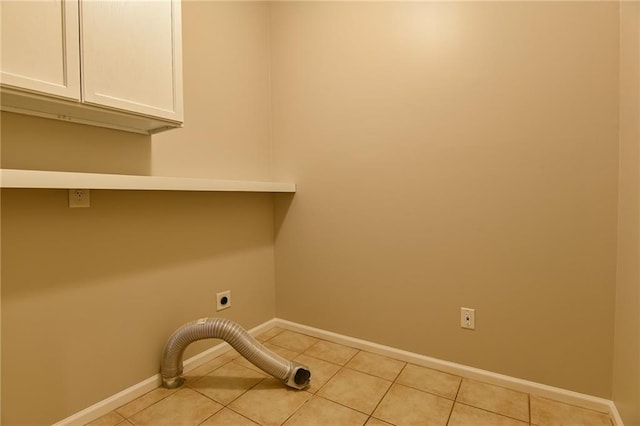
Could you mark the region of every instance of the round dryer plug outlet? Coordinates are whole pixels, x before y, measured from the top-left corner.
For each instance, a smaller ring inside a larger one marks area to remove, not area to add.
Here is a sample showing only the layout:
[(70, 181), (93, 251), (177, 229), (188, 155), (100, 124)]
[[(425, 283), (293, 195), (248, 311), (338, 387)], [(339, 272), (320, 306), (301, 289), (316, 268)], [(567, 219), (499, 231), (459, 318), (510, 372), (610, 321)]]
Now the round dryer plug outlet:
[(231, 292), (232, 291), (228, 290), (223, 292), (217, 293), (216, 298), (217, 305), (216, 308), (217, 311), (223, 310), (229, 308), (231, 305)]

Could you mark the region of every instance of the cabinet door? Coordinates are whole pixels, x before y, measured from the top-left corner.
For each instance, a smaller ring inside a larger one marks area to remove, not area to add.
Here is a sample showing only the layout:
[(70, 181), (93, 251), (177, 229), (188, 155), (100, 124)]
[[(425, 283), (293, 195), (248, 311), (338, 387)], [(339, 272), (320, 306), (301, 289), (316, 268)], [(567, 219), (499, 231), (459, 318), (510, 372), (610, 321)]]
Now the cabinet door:
[(1, 25), (1, 66), (0, 81), (4, 87), (14, 87), (70, 99), (80, 100), (80, 90), (78, 0), (7, 1), (3, 0), (0, 3)]
[(182, 122), (181, 14), (180, 2), (175, 0), (142, 1), (138, 0), (112, 0), (108, 1), (81, 1), (81, 23), (83, 102)]

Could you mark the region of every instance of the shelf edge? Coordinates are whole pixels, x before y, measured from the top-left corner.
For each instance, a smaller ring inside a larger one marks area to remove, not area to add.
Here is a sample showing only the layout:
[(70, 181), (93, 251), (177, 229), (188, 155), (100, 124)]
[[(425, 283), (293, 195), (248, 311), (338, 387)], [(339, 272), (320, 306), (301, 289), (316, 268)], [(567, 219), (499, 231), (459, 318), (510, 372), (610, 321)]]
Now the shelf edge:
[(42, 189), (94, 189), (117, 190), (148, 190), (171, 191), (202, 191), (213, 192), (217, 191), (240, 192), (273, 192), (292, 193), (296, 191), (295, 183), (281, 182), (225, 180), (199, 178), (106, 174), (9, 169), (0, 169), (0, 188)]

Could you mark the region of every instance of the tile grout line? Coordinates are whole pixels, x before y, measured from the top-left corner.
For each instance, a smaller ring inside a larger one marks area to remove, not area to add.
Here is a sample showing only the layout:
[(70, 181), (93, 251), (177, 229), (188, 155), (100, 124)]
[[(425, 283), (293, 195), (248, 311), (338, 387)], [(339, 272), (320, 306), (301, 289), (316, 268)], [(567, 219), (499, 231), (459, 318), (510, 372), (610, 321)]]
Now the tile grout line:
[(454, 402), (456, 402), (455, 396), (454, 398), (452, 398), (448, 397), (441, 394), (436, 393), (432, 391), (426, 390), (412, 386), (407, 384), (397, 382), (393, 382), (398, 384), (399, 386), (403, 386), (411, 389), (414, 390), (444, 399)]
[[(173, 392), (172, 392), (151, 404), (141, 409), (136, 411), (129, 416), (126, 416), (117, 411), (119, 409), (129, 404), (129, 403), (125, 404), (111, 411), (115, 412), (120, 415), (127, 420), (139, 413), (145, 409), (160, 402), (165, 399), (173, 395), (177, 392), (177, 390)], [(134, 400), (130, 402), (131, 403), (138, 400), (139, 399), (160, 388), (157, 388), (144, 394)]]
[(455, 403), (469, 407), (489, 413), (495, 415), (524, 423), (531, 423), (524, 420), (504, 414), (499, 413), (485, 408), (479, 407), (462, 402), (458, 401), (455, 402)]
[(459, 394), (462, 386), (462, 381), (465, 379), (461, 378), (456, 391), (456, 395), (454, 397), (450, 412), (449, 413), (446, 424), (448, 425), (451, 419), (457, 400)]
[[(352, 348), (344, 345), (340, 345), (347, 348), (354, 349), (356, 352), (350, 357), (346, 360), (344, 364), (342, 364), (329, 360), (324, 359), (314, 355), (306, 353), (310, 350), (318, 343), (325, 340), (319, 340), (319, 341), (315, 343), (301, 353), (300, 355), (304, 355), (307, 356), (326, 362), (342, 367), (345, 367), (358, 353), (362, 352), (362, 351), (356, 348)], [(325, 342), (332, 343), (332, 342), (325, 341)]]
[[(362, 352), (362, 350), (355, 348), (350, 348), (355, 350), (355, 353), (345, 362), (344, 366), (345, 366), (353, 360), (358, 354)], [(344, 346), (347, 347), (349, 346)]]
[(344, 404), (344, 403), (333, 400), (327, 397), (322, 396), (318, 395), (313, 395), (319, 398), (320, 398), (332, 403), (336, 404), (348, 409), (364, 415), (367, 416), (371, 417), (372, 415), (357, 409)]
[[(125, 404), (113, 410), (114, 413), (122, 417), (122, 422), (119, 422), (118, 425), (127, 422), (131, 424), (131, 418), (143, 411), (158, 404), (164, 400), (175, 395), (179, 390), (188, 389), (204, 397), (213, 402), (222, 406), (220, 410), (216, 411), (199, 423), (201, 424), (217, 414), (225, 408), (226, 408), (243, 417), (253, 421), (244, 415), (232, 409), (229, 405), (254, 388), (268, 378), (264, 377), (252, 386), (248, 388), (242, 393), (230, 401), (226, 404), (216, 400), (201, 392), (197, 389), (189, 386), (185, 386), (157, 400), (141, 409), (136, 411), (127, 417), (119, 413), (117, 410), (128, 404)], [(341, 345), (356, 350), (356, 351), (345, 363), (345, 365), (341, 365), (309, 355), (305, 355), (340, 367), (327, 381), (331, 380), (353, 357), (361, 351), (361, 350), (344, 345)], [(217, 370), (229, 364), (234, 363), (243, 367), (241, 364), (235, 363), (237, 356), (228, 360), (222, 364), (205, 372), (201, 377), (193, 381), (194, 384), (212, 372)], [(260, 342), (260, 343), (264, 344), (268, 342), (280, 348), (296, 352), (298, 351), (271, 342), (269, 342), (287, 329), (282, 329), (281, 331), (265, 340)], [(324, 385), (315, 392), (317, 393), (310, 393), (311, 397), (301, 406), (296, 409), (285, 421), (285, 422), (299, 410), (315, 396), (323, 398), (316, 394), (322, 389)], [(296, 354), (296, 357), (305, 353), (313, 346), (319, 342), (325, 340), (316, 338), (312, 336), (307, 336), (318, 340), (302, 351)], [(152, 390), (139, 397), (138, 399), (152, 392)], [(345, 407), (353, 410), (353, 408), (345, 406)], [(225, 356), (222, 354), (218, 356)]]
[[(283, 329), (283, 330), (261, 343), (263, 344), (269, 343), (277, 347), (295, 352), (297, 352), (294, 359), (302, 355), (318, 342), (313, 343), (312, 345), (300, 352), (285, 347), (270, 341), (272, 340), (287, 329)], [(300, 410), (310, 402), (313, 398), (317, 396), (317, 390), (316, 393), (307, 392), (312, 396), (301, 405), (301, 406), (297, 408), (287, 417), (284, 420), (280, 425), (284, 424), (291, 418)], [(242, 414), (234, 410), (227, 405), (225, 407), (229, 409), (247, 419), (253, 422), (253, 420)], [(244, 393), (234, 400), (236, 400), (247, 392), (252, 389), (264, 380), (267, 380), (265, 378), (251, 388), (246, 390)], [(234, 401), (232, 401), (228, 404), (230, 404)]]
[(225, 406), (225, 408), (242, 417), (258, 425), (260, 424), (254, 421), (254, 420), (239, 412), (228, 406)]
[[(312, 396), (289, 415), (281, 424), (281, 425), (285, 423), (307, 404), (315, 397), (324, 399), (335, 403), (335, 401), (328, 400), (318, 395), (318, 392), (345, 366), (313, 356), (307, 353), (311, 348), (320, 342), (325, 340), (316, 338), (312, 336), (307, 336), (318, 340), (300, 352), (296, 350), (278, 344), (271, 341), (272, 340), (286, 330), (286, 329), (264, 341), (263, 343), (269, 343), (277, 347), (298, 353), (292, 358), (294, 359), (302, 355), (316, 359), (339, 367), (333, 375), (326, 380), (328, 381), (324, 384), (313, 393), (306, 391)], [(356, 349), (356, 354), (360, 352), (360, 350)], [(346, 408), (351, 409), (353, 408), (344, 406)], [(341, 345), (347, 347), (349, 346)], [(354, 354), (352, 357), (356, 355)], [(338, 404), (342, 406), (342, 404)], [(226, 407), (230, 409), (232, 408)]]
[(354, 372), (366, 375), (370, 377), (386, 381), (391, 383), (392, 384), (396, 382), (394, 380), (390, 380), (367, 372), (358, 370), (351, 367), (343, 366), (342, 365), (341, 369), (344, 368)]
[[(463, 405), (477, 409), (497, 415), (515, 420), (522, 422), (527, 422), (531, 425), (530, 400), (529, 395), (530, 394), (526, 393), (527, 397), (527, 404), (528, 412), (527, 416), (528, 420), (524, 420), (505, 414), (494, 411), (483, 407), (477, 406), (467, 402), (459, 401), (458, 399), (462, 386), (464, 380), (474, 381), (474, 380), (462, 378), (459, 387), (456, 397), (455, 402)], [(494, 385), (490, 385), (493, 386), (498, 387), (513, 391), (512, 389), (505, 387)], [(482, 381), (477, 383), (483, 383)]]
[(579, 408), (606, 414), (618, 413), (613, 402), (605, 399), (550, 386), (471, 367), (401, 350), (351, 337), (281, 319), (276, 319), (277, 323), (284, 328), (317, 338), (323, 339), (368, 351), (402, 361), (413, 363), (419, 366), (445, 373), (465, 377), (483, 383), (533, 395), (539, 395), (547, 399)]
[[(453, 402), (452, 409), (455, 404), (458, 393), (461, 387), (462, 378), (458, 376), (454, 376), (461, 379), (456, 392), (456, 397), (453, 399), (447, 397), (439, 394), (421, 389), (408, 385), (398, 383), (397, 380), (406, 367), (411, 364), (403, 361), (404, 365), (393, 381), (366, 372), (354, 369), (345, 365), (340, 367), (323, 386), (316, 391), (315, 395), (345, 407), (351, 409), (369, 416), (373, 418), (373, 414), (389, 391), (394, 384), (407, 387), (411, 389)], [(346, 369), (375, 378), (391, 382), (391, 384), (376, 406), (370, 414), (348, 406), (334, 400), (322, 397), (319, 393), (329, 382), (334, 377), (343, 369)], [(417, 366), (419, 367), (436, 371), (440, 371), (425, 367)], [(319, 360), (328, 362), (334, 365), (339, 365), (321, 359)], [(313, 358), (320, 359), (309, 355), (305, 355)], [(368, 352), (366, 351), (360, 350), (357, 352)], [(445, 374), (451, 374), (449, 373), (441, 372)]]
[[(130, 416), (126, 417), (116, 411), (118, 410), (116, 409), (112, 411), (115, 412), (119, 414), (124, 417), (125, 417), (125, 419), (131, 423), (135, 424), (135, 422), (131, 421), (130, 420), (136, 415), (149, 408), (158, 404), (164, 400), (168, 398), (173, 396), (181, 390), (182, 389), (177, 389), (176, 391), (164, 397), (159, 400), (152, 403), (142, 409), (139, 410), (134, 413)], [(152, 391), (145, 393), (145, 395), (146, 395)], [(120, 408), (122, 407), (117, 407)]]
[(222, 408), (216, 411), (202, 421), (203, 422), (198, 423), (198, 426), (201, 425), (216, 415), (220, 412), (226, 407), (223, 404)]
[[(196, 389), (190, 388), (188, 389), (190, 389), (202, 396), (226, 408), (229, 408), (230, 403), (231, 404), (242, 396), (244, 395), (250, 390), (254, 388), (264, 381), (268, 379), (268, 377), (263, 377), (263, 378), (258, 381), (258, 382), (246, 389), (240, 394), (227, 403), (224, 403), (220, 401), (218, 401), (212, 398)], [(234, 362), (233, 361), (233, 360), (229, 362), (230, 363)]]
[(374, 409), (371, 414), (370, 418), (373, 417), (373, 414), (378, 407), (384, 399), (389, 391), (390, 391), (394, 384), (396, 384), (400, 385), (397, 381), (401, 374), (406, 368), (406, 367), (410, 364), (406, 362), (405, 361), (403, 366), (398, 373), (395, 378), (392, 382), (391, 385), (385, 394), (381, 399), (378, 404)]
[(456, 402), (458, 398), (460, 391), (462, 387), (462, 383), (464, 380), (464, 378), (460, 377), (460, 381), (457, 388), (456, 394), (454, 398), (454, 402)]
[(319, 361), (325, 362), (330, 364), (341, 368), (345, 367), (345, 366), (338, 364), (337, 364), (334, 362), (325, 360), (316, 356), (310, 355), (306, 353), (306, 351), (297, 355), (296, 358), (302, 355), (312, 358)]
[[(303, 355), (322, 361), (340, 368), (328, 378), (326, 382), (313, 393), (309, 392), (310, 398), (292, 412), (281, 424), (286, 423), (316, 397), (323, 399), (344, 407), (355, 412), (361, 413), (367, 417), (365, 423), (375, 416), (372, 416), (387, 396), (394, 385), (400, 385), (444, 399), (451, 400), (451, 399), (438, 394), (408, 385), (400, 384), (398, 380), (409, 364), (414, 365), (408, 362), (382, 355), (387, 358), (403, 362), (404, 364), (392, 380), (347, 366), (355, 357), (362, 352), (367, 353), (371, 352), (346, 345), (340, 345), (349, 348), (354, 349), (356, 352), (342, 365), (313, 356), (305, 353), (321, 341), (326, 340), (312, 336), (307, 336), (319, 340), (298, 354), (293, 358)], [(373, 409), (370, 414), (325, 397), (318, 395), (331, 380), (344, 369), (346, 369), (390, 382), (389, 386), (386, 390)], [(522, 422), (527, 422), (511, 416), (496, 412), (467, 403), (459, 401), (464, 380), (466, 379), (456, 375), (432, 368), (416, 365), (419, 367), (451, 375), (460, 379), (455, 395), (452, 401), (452, 406), (447, 421), (446, 425), (451, 421), (453, 411), (457, 403), (469, 407), (493, 414)], [(229, 405), (269, 378), (264, 377), (236, 397), (227, 404), (223, 404), (193, 388), (185, 386), (182, 390), (189, 389), (222, 406), (222, 408), (212, 414), (198, 424), (202, 424), (212, 417), (218, 414), (225, 408), (253, 422), (253, 420), (229, 407)], [(154, 406), (171, 397), (181, 390), (179, 388), (176, 392), (172, 392), (140, 410), (138, 410), (127, 417), (120, 414), (117, 410), (128, 404), (125, 404), (111, 411), (125, 419), (117, 425), (133, 424), (131, 419), (142, 411)], [(516, 392), (526, 393), (527, 397), (528, 419), (528, 424), (533, 426), (532, 419), (532, 393), (517, 391)], [(293, 352), (293, 350), (276, 344), (270, 341), (288, 329), (285, 329), (261, 343), (270, 343), (277, 347), (288, 350)], [(600, 411), (562, 402), (551, 398), (542, 398), (545, 399), (585, 410), (593, 411), (601, 413)], [(236, 361), (237, 357), (227, 361), (220, 365), (208, 371), (203, 377), (214, 371)], [(468, 379), (469, 380), (514, 391), (515, 389), (506, 386), (496, 385), (484, 382), (480, 380)], [(152, 390), (137, 398), (141, 398), (154, 391)], [(609, 414), (609, 422), (613, 421)], [(306, 336), (303, 332), (298, 334)], [(334, 342), (326, 341), (330, 343), (340, 344)], [(194, 383), (201, 379), (197, 379)]]
[[(393, 386), (396, 383), (395, 380), (391, 382), (389, 386), (376, 405), (371, 412), (370, 417), (372, 417), (375, 412), (387, 395), (390, 391)], [(403, 371), (407, 364), (405, 362), (405, 366), (400, 370)], [(378, 376), (374, 376), (372, 377), (376, 377)], [(356, 371), (358, 370), (353, 370)]]
[[(221, 411), (226, 408), (248, 420), (259, 425), (258, 423), (244, 414), (232, 408), (230, 405), (248, 392), (256, 387), (264, 381), (270, 379), (267, 377), (265, 377), (236, 397), (230, 401), (226, 404), (215, 400), (207, 395), (200, 394), (216, 403), (220, 404), (223, 408), (215, 412), (211, 416), (204, 420), (201, 424)], [(297, 408), (282, 424), (285, 422), (294, 414), (308, 402), (311, 398), (302, 405), (302, 406)]]
[[(328, 361), (306, 353), (315, 343), (298, 355), (297, 354), (296, 358), (303, 355), (314, 359), (320, 361), (328, 363), (335, 366), (339, 367), (326, 381), (323, 385), (318, 388), (313, 394), (315, 396), (319, 396), (318, 393), (339, 373), (341, 369), (345, 367), (344, 365), (337, 364), (331, 361)], [(360, 352), (360, 349), (355, 349), (357, 350), (356, 354)], [(313, 379), (313, 371), (311, 376)]]
[(313, 393), (312, 396), (308, 399), (300, 406), (293, 411), (290, 415), (286, 417), (284, 421), (280, 423), (280, 426), (284, 425), (287, 421), (293, 417), (298, 411), (302, 409), (312, 400), (315, 395)]
[[(372, 417), (373, 413), (377, 407), (377, 404), (374, 408), (371, 414), (365, 412), (353, 407), (351, 407), (339, 401), (334, 400), (325, 396), (319, 395), (319, 393), (330, 381), (334, 377), (339, 374), (341, 370), (346, 368), (353, 371), (360, 372), (343, 366), (334, 373), (334, 375), (320, 388), (313, 395), (317, 397), (336, 404), (356, 412), (361, 413), (369, 417)], [(380, 401), (386, 396), (386, 392), (385, 392)], [(370, 375), (369, 376), (380, 379), (379, 377)], [(389, 390), (391, 387), (389, 385)], [(390, 383), (393, 385), (393, 382)]]

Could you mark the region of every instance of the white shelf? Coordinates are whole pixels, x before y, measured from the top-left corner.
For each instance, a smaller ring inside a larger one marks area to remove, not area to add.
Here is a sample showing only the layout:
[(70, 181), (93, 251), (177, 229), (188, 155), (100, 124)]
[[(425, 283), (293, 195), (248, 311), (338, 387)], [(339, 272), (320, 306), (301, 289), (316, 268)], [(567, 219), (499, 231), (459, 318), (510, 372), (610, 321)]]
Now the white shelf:
[(27, 170), (7, 169), (0, 169), (0, 188), (77, 189), (139, 190), (186, 191), (225, 191), (248, 192), (282, 192), (291, 193), (296, 191), (295, 183), (252, 181), (218, 180), (214, 179), (175, 177), (127, 175)]

